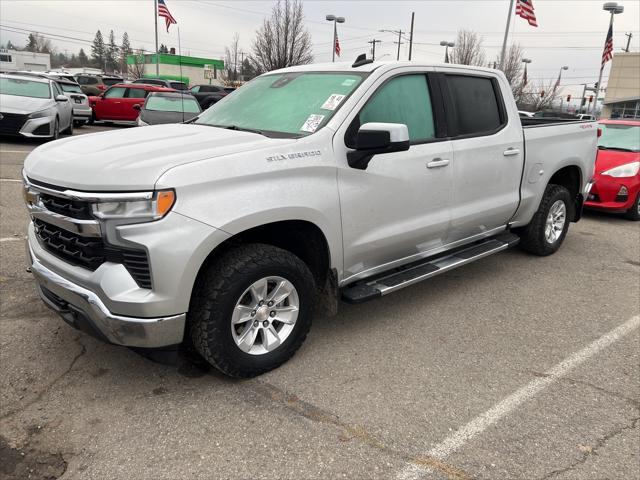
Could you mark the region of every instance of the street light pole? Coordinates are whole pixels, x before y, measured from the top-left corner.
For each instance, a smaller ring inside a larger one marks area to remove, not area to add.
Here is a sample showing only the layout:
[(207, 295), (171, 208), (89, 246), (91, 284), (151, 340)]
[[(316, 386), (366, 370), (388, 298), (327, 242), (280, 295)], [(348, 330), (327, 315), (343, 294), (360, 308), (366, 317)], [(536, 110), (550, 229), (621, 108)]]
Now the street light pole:
[(402, 41), (402, 34), (407, 32), (405, 32), (401, 30), (390, 30), (382, 29), (378, 31), (381, 32), (386, 32), (396, 34), (398, 35), (398, 42), (393, 42), (398, 44), (397, 55), (397, 59), (399, 62), (400, 52), (400, 47), (403, 42)]
[[(624, 12), (624, 7), (614, 2), (608, 2), (603, 5), (603, 10), (610, 12), (610, 17), (609, 28), (613, 29), (612, 28), (614, 15)], [(603, 73), (604, 68), (604, 64), (601, 63), (598, 81), (596, 86), (595, 97), (593, 105), (593, 113), (595, 114), (597, 110), (598, 94), (602, 87), (601, 84)]]
[(335, 62), (336, 45), (337, 33), (337, 23), (345, 23), (345, 17), (337, 17), (333, 15), (326, 15), (326, 21), (332, 21), (334, 26), (333, 32), (332, 49), (332, 62)]
[(448, 48), (452, 48), (456, 45), (455, 44), (454, 42), (442, 41), (440, 43), (441, 46), (445, 46), (445, 56), (444, 63), (449, 63)]

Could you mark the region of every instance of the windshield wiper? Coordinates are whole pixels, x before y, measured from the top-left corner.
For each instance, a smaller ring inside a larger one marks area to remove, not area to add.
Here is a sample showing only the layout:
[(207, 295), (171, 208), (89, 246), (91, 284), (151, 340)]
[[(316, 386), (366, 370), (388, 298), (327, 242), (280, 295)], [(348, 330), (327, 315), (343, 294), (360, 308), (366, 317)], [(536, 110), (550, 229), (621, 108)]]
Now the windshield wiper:
[(631, 152), (635, 152), (638, 151), (633, 149), (620, 147), (607, 146), (598, 146), (599, 149), (610, 150), (614, 150)]
[(207, 125), (212, 127), (221, 128), (237, 131), (244, 131), (252, 133), (260, 134), (261, 135), (266, 136), (264, 132), (260, 130), (242, 127), (240, 127), (236, 125), (226, 125), (204, 124), (204, 123), (201, 125)]

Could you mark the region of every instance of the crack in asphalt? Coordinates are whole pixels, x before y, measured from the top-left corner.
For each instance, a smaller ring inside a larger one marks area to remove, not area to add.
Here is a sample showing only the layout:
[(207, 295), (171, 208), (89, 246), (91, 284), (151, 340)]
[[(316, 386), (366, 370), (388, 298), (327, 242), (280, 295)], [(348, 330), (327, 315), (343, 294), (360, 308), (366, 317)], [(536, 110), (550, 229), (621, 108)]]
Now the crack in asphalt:
[(596, 442), (594, 446), (586, 450), (580, 458), (568, 466), (561, 469), (558, 469), (550, 472), (541, 477), (540, 480), (546, 480), (560, 475), (566, 472), (571, 471), (583, 464), (592, 456), (598, 454), (598, 450), (605, 446), (608, 441), (628, 430), (632, 430), (638, 427), (640, 420), (640, 416), (633, 419), (631, 423), (618, 428), (606, 434)]
[[(596, 390), (629, 403), (639, 410), (640, 408), (640, 400), (628, 397), (620, 393), (612, 391), (589, 382), (568, 377), (560, 378), (556, 379), (560, 383), (567, 383), (571, 385), (582, 385)], [(547, 377), (550, 375), (532, 370), (529, 370), (525, 373), (529, 373), (537, 377)]]
[(81, 336), (77, 336), (74, 340), (81, 348), (79, 353), (74, 357), (65, 371), (49, 383), (41, 390), (38, 393), (33, 399), (25, 403), (16, 409), (0, 416), (0, 420), (4, 420), (13, 416), (25, 410), (31, 406), (41, 401), (45, 394), (46, 394), (61, 380), (68, 374), (69, 374), (77, 362), (87, 351), (86, 347), (80, 340)]
[(346, 442), (353, 440), (357, 440), (368, 446), (404, 461), (432, 469), (444, 475), (450, 480), (470, 480), (473, 476), (461, 469), (436, 458), (425, 456), (416, 456), (390, 447), (372, 434), (363, 426), (345, 423), (336, 415), (301, 399), (297, 396), (268, 383), (258, 380), (251, 381), (253, 391), (261, 396), (270, 400), (289, 411), (314, 422), (334, 426), (343, 431), (338, 437), (339, 441)]

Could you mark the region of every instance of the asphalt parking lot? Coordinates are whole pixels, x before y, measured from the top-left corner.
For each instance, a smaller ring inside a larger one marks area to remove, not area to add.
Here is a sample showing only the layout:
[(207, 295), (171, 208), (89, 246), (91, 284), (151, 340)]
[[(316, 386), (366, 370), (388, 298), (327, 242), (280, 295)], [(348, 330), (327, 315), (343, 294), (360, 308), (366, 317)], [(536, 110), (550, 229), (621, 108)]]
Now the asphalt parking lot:
[[(24, 159), (37, 143), (0, 141), (0, 403), (0, 478), (129, 479), (221, 478), (354, 479), (589, 479), (640, 478), (640, 225), (614, 216), (591, 213), (572, 227), (559, 253), (542, 259), (514, 250), (487, 258), (379, 300), (356, 306), (343, 304), (336, 318), (316, 318), (309, 338), (294, 358), (280, 368), (253, 380), (230, 380), (183, 357), (177, 366), (158, 365), (126, 349), (105, 345), (69, 327), (40, 303), (25, 265), (23, 238), (28, 218), (21, 197), (20, 173)], [(75, 130), (79, 135), (115, 127), (93, 126)]]

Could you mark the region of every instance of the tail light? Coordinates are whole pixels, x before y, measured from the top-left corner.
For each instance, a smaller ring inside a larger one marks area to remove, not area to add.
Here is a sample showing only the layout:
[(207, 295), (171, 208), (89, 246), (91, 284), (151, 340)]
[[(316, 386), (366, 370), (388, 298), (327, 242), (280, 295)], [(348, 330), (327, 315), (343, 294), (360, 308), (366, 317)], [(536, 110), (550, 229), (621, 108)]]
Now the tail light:
[(102, 91), (106, 90), (107, 87), (106, 86), (102, 84), (98, 84), (97, 88)]

